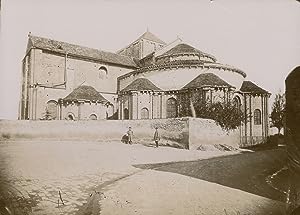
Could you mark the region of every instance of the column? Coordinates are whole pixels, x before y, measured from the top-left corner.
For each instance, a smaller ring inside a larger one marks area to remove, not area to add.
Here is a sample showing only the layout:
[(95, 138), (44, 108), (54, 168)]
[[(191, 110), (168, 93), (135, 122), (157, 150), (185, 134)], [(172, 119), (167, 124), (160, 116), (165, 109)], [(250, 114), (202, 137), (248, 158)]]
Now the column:
[(264, 129), (265, 123), (265, 115), (264, 100), (264, 95), (261, 95), (261, 119), (262, 135), (263, 141), (265, 141), (265, 127)]

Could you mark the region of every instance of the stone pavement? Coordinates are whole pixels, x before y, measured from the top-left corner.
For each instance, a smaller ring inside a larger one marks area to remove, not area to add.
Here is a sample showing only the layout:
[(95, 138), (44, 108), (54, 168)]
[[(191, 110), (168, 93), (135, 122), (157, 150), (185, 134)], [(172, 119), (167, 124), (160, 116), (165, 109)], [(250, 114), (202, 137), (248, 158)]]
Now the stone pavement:
[(5, 141), (0, 143), (0, 200), (6, 204), (8, 210), (15, 211), (15, 214), (45, 214), (49, 215), (54, 214), (74, 214), (86, 202), (89, 197), (98, 187), (107, 183), (112, 185), (117, 179), (141, 171), (131, 165), (135, 164), (191, 160), (208, 158), (217, 156), (233, 154), (238, 152), (215, 152), (191, 151), (164, 147), (156, 148), (139, 145), (126, 145), (114, 142), (109, 143), (87, 142), (57, 141), (24, 141), (12, 142)]

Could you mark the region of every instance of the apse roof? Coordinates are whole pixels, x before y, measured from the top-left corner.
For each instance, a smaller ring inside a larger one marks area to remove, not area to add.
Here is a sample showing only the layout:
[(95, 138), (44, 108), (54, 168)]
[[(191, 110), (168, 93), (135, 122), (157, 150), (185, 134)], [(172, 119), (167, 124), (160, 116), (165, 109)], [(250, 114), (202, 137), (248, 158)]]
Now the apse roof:
[(63, 99), (63, 100), (68, 101), (85, 100), (92, 101), (96, 101), (104, 103), (108, 101), (97, 91), (93, 87), (84, 85), (82, 85), (73, 90), (70, 94)]
[(247, 92), (257, 94), (270, 94), (269, 92), (263, 89), (252, 82), (250, 81), (243, 81), (240, 91), (243, 92)]
[(216, 75), (212, 73), (202, 73), (182, 88), (182, 89), (197, 88), (208, 87), (206, 86), (215, 87), (234, 87), (232, 86), (222, 79), (220, 78)]
[(145, 78), (138, 78), (131, 83), (122, 90), (121, 90), (122, 92), (127, 91), (138, 91), (147, 90), (156, 91), (160, 91), (162, 90), (155, 85), (149, 80)]
[(114, 64), (127, 66), (136, 68), (137, 66), (133, 59), (127, 56), (117, 54), (96, 49), (86, 47), (67, 43), (46, 38), (30, 35), (29, 38), (28, 45), (28, 49), (32, 47), (33, 47), (56, 52), (65, 54), (65, 53), (76, 56), (83, 57), (105, 62)]
[(210, 57), (214, 59), (216, 62), (216, 58), (213, 56), (203, 52), (187, 44), (183, 43), (176, 45), (175, 47), (169, 50), (160, 56), (166, 56), (180, 54), (198, 54)]

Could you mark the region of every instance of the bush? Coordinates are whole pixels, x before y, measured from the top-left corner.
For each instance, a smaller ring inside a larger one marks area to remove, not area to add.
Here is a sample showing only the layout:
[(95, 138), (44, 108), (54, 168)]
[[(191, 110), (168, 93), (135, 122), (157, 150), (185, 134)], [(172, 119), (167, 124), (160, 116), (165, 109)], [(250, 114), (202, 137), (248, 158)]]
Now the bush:
[(6, 139), (6, 140), (11, 138), (11, 135), (8, 133), (4, 133), (1, 135), (2, 139)]
[(233, 130), (239, 127), (243, 119), (244, 119), (242, 111), (237, 108), (236, 108), (234, 104), (229, 102), (225, 103), (217, 102), (218, 103), (206, 104), (208, 103), (197, 105), (195, 108), (196, 112), (196, 116), (200, 118), (205, 118), (214, 120), (222, 129), (226, 131)]
[(269, 136), (265, 144), (267, 144), (271, 146), (278, 146), (278, 144), (284, 144), (284, 135), (280, 134), (277, 134)]

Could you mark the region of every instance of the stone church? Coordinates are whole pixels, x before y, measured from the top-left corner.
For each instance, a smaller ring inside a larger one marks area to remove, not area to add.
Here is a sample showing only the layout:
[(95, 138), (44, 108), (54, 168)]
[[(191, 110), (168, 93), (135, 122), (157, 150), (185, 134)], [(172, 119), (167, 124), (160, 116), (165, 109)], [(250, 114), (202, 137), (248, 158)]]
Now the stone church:
[(185, 43), (179, 38), (172, 42), (167, 44), (152, 33), (147, 31), (133, 42), (117, 52), (113, 53), (31, 35), (28, 36), (28, 43), (26, 53), (23, 60), (22, 77), (22, 89), (19, 113), (19, 119), (26, 120), (41, 120), (45, 119), (60, 120), (101, 120), (110, 119), (129, 120), (185, 117), (181, 113), (181, 106), (179, 101), (182, 96), (201, 96), (205, 101), (214, 102), (233, 101), (242, 110), (246, 117), (240, 129), (241, 135), (247, 143), (249, 140), (254, 143), (263, 141), (268, 135), (268, 100), (271, 94), (246, 78), (246, 73), (240, 69), (218, 62), (215, 56), (203, 52)]

